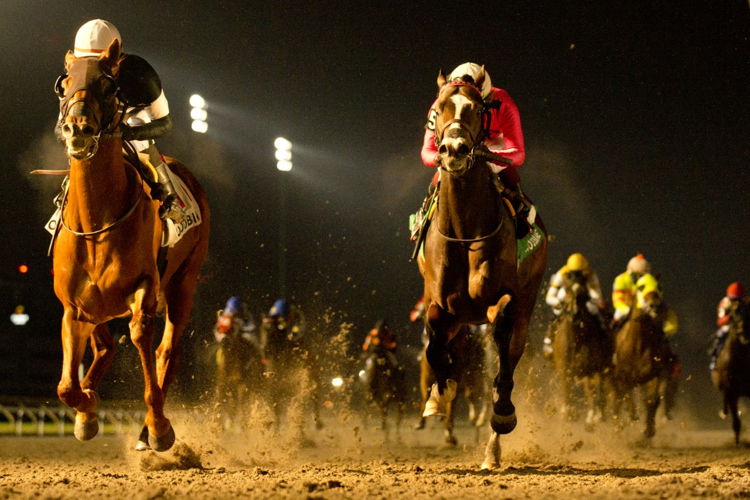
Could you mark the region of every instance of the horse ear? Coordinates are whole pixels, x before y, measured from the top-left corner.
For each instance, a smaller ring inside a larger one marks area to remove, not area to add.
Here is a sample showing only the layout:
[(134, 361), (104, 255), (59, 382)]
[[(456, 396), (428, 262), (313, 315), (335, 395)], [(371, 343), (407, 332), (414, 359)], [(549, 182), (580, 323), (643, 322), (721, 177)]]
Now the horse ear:
[(441, 88), (446, 84), (447, 80), (446, 76), (444, 74), (440, 68), (439, 73), (437, 79), (437, 84), (439, 88)]
[(484, 65), (482, 65), (480, 69), (479, 73), (476, 79), (475, 83), (480, 90), (485, 79), (486, 74)]
[(121, 56), (121, 49), (120, 40), (114, 38), (106, 50), (105, 49), (99, 57), (99, 59), (108, 70), (109, 68), (109, 73), (114, 76), (116, 74), (119, 67), (119, 63)]
[(73, 62), (77, 59), (73, 52), (74, 51), (68, 50), (65, 56), (65, 65), (66, 71), (69, 70), (69, 69)]

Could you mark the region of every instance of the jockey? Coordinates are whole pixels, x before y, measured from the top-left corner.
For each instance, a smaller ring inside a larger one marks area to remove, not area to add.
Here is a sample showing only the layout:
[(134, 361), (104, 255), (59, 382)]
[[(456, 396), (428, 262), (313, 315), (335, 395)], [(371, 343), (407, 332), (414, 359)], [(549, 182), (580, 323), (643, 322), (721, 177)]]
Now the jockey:
[[(155, 145), (154, 139), (159, 138), (170, 130), (172, 126), (168, 103), (163, 90), (160, 79), (156, 72), (146, 60), (134, 54), (123, 54), (119, 67), (118, 74), (114, 75), (118, 88), (118, 97), (126, 108), (121, 127), (122, 139), (129, 142), (140, 155), (146, 156), (156, 174), (146, 173), (138, 169), (143, 177), (152, 188), (152, 196), (162, 202), (160, 213), (161, 218), (169, 218), (178, 224), (184, 219), (184, 214), (174, 186), (168, 174), (167, 165)], [(101, 19), (93, 19), (82, 25), (76, 33), (73, 54), (77, 57), (98, 57), (116, 39), (122, 43), (119, 31), (112, 23)], [(56, 129), (59, 137), (60, 122)], [(60, 91), (58, 83), (55, 88)]]
[(639, 278), (651, 271), (650, 263), (646, 259), (643, 254), (639, 253), (628, 261), (626, 271), (617, 276), (613, 282), (612, 293), (612, 302), (614, 310), (613, 330), (617, 330), (622, 325), (629, 314), (636, 296), (636, 284)]
[(747, 315), (750, 310), (750, 302), (746, 296), (745, 287), (739, 282), (733, 282), (727, 288), (725, 297), (722, 298), (717, 307), (717, 319), (716, 321), (718, 328), (713, 336), (712, 343), (709, 353), (711, 357), (710, 364), (710, 370), (714, 370), (716, 366), (716, 361), (723, 347), (729, 332), (731, 322), (733, 315), (739, 311), (742, 314)]
[(381, 319), (376, 322), (374, 327), (370, 330), (362, 346), (363, 352), (370, 352), (382, 347), (392, 367), (396, 367), (398, 364), (396, 354), (397, 343), (393, 333), (385, 320)]
[(304, 317), (300, 309), (296, 306), (290, 304), (286, 298), (281, 298), (276, 300), (269, 311), (267, 316), (263, 320), (264, 326), (272, 326), (279, 331), (286, 331), (287, 339), (294, 342), (299, 342), (302, 338), (305, 332), (305, 326)]
[(569, 256), (566, 262), (550, 279), (550, 285), (545, 298), (546, 303), (551, 307), (555, 317), (544, 339), (543, 352), (546, 358), (552, 354), (552, 335), (558, 319), (563, 310), (568, 288), (572, 285), (576, 277), (582, 277), (585, 281), (589, 298), (586, 304), (587, 311), (597, 318), (604, 331), (604, 317), (602, 313), (606, 305), (603, 298), (598, 277), (596, 273), (590, 266), (586, 258), (580, 253), (574, 253)]
[[(515, 204), (520, 205), (518, 212), (527, 212), (532, 207), (520, 188), (520, 179), (517, 169), (525, 162), (525, 146), (518, 107), (507, 91), (493, 86), (489, 74), (485, 71), (480, 91), (489, 115), (485, 123), (486, 130), (483, 144), (488, 150), (512, 161), (511, 165), (488, 162), (491, 169), (499, 176), (502, 183), (507, 189), (507, 194)], [(424, 134), (421, 156), (423, 163), (430, 167), (439, 167), (435, 128), (437, 112), (434, 107), (436, 100), (430, 108)], [(456, 67), (446, 79), (450, 82), (461, 81), (474, 84), (483, 71), (483, 67), (473, 62), (467, 62)], [(417, 217), (417, 224), (421, 224), (430, 198), (440, 176), (437, 171), (433, 177), (428, 196), (422, 208), (422, 217)]]
[[(661, 299), (663, 296), (663, 290), (661, 285), (655, 277), (648, 272), (640, 277), (636, 283), (636, 307), (643, 309), (647, 307), (646, 298), (649, 294), (655, 294)], [(661, 318), (661, 323), (659, 326), (668, 341), (678, 332), (678, 322), (677, 317), (673, 310), (664, 304), (665, 313)]]
[(233, 296), (228, 299), (224, 308), (217, 313), (217, 320), (214, 329), (214, 337), (218, 344), (228, 340), (240, 339), (258, 348), (258, 340), (255, 323), (251, 313), (247, 309), (246, 304), (242, 303), (239, 297)]

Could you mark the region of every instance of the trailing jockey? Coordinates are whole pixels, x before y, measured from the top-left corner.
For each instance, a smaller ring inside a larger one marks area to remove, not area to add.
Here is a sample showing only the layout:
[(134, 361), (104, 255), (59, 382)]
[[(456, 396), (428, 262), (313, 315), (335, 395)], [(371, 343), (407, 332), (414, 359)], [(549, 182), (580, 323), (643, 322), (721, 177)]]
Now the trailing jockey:
[(645, 255), (639, 253), (628, 261), (626, 271), (617, 276), (613, 282), (612, 291), (612, 302), (614, 309), (614, 315), (612, 327), (614, 333), (622, 326), (629, 315), (636, 297), (636, 282), (644, 275), (651, 272), (651, 266), (644, 256)]
[[(168, 168), (154, 141), (169, 131), (172, 125), (168, 104), (159, 77), (156, 72), (146, 60), (134, 54), (123, 54), (118, 73), (112, 76), (117, 88), (117, 96), (123, 108), (122, 123), (119, 127), (122, 133), (122, 139), (131, 145), (139, 155), (138, 170), (151, 188), (152, 197), (162, 202), (159, 213), (162, 218), (170, 218), (178, 225), (184, 218), (184, 212), (174, 186), (168, 174)], [(82, 25), (76, 33), (73, 52), (76, 57), (98, 57), (116, 39), (122, 43), (119, 31), (112, 23), (101, 19), (93, 19)], [(61, 75), (55, 85), (56, 93), (62, 98), (64, 93), (62, 82), (66, 75)], [(61, 122), (57, 122), (56, 135), (61, 138)]]
[(585, 257), (580, 253), (574, 253), (569, 256), (566, 262), (550, 279), (550, 285), (545, 298), (546, 302), (552, 309), (555, 319), (551, 324), (544, 339), (543, 350), (545, 357), (551, 357), (552, 351), (552, 339), (558, 320), (564, 309), (565, 300), (571, 285), (580, 279), (585, 280), (586, 287), (589, 299), (586, 303), (586, 308), (590, 314), (598, 319), (604, 333), (607, 329), (603, 312), (606, 306), (601, 290), (598, 276)]
[(733, 318), (741, 318), (743, 322), (750, 317), (750, 300), (746, 295), (745, 287), (739, 282), (733, 282), (727, 288), (725, 297), (722, 298), (717, 307), (717, 318), (716, 323), (718, 327), (712, 339), (712, 343), (709, 353), (711, 357), (709, 366), (710, 370), (716, 369), (716, 362), (727, 338)]
[[(504, 193), (515, 207), (517, 231), (517, 239), (522, 237), (529, 231), (529, 225), (535, 219), (535, 210), (520, 188), (520, 178), (517, 170), (525, 161), (524, 139), (518, 107), (507, 91), (493, 86), (489, 75), (479, 64), (468, 62), (457, 66), (448, 77), (448, 82), (464, 82), (476, 86), (478, 78), (484, 73), (480, 91), (484, 102), (485, 109), (483, 113), (483, 146), (491, 152), (499, 155), (511, 161), (511, 165), (488, 162), (492, 171), (498, 174), (504, 189)], [(428, 167), (440, 168), (435, 128), (437, 112), (435, 108), (436, 100), (429, 109), (421, 153), (422, 162)], [(439, 171), (434, 175), (426, 198), (413, 220), (411, 240), (419, 241), (419, 235), (426, 222), (427, 215), (439, 178)]]
[(371, 352), (381, 348), (392, 368), (398, 368), (398, 363), (396, 353), (397, 343), (394, 335), (391, 329), (385, 320), (381, 319), (376, 322), (374, 327), (370, 330), (362, 346), (363, 353)]
[(217, 313), (217, 321), (214, 328), (214, 336), (216, 341), (220, 344), (226, 341), (240, 340), (245, 342), (257, 350), (259, 350), (259, 342), (256, 325), (251, 313), (247, 309), (246, 304), (242, 303), (239, 297), (233, 296), (228, 299), (224, 308)]

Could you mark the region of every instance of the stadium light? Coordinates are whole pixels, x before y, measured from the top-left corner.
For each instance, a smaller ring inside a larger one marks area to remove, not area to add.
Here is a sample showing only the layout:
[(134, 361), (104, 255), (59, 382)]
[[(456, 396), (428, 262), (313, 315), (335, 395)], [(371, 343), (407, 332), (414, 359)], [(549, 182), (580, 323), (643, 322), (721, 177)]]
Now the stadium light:
[(292, 143), (284, 137), (279, 137), (274, 140), (274, 145), (276, 149), (275, 153), (275, 157), (277, 161), (277, 169), (280, 171), (291, 171), (293, 166), (292, 161)]
[(208, 128), (207, 119), (207, 105), (205, 99), (198, 94), (193, 94), (189, 99), (189, 103), (191, 107), (191, 112), (190, 114), (192, 121), (191, 127), (193, 131), (200, 133), (206, 133)]

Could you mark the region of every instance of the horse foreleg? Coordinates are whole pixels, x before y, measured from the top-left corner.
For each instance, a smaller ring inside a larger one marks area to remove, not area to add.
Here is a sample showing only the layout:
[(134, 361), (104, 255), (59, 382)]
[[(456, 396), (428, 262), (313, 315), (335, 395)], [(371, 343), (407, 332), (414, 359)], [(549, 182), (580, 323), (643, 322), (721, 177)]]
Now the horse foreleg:
[(734, 432), (735, 438), (735, 444), (739, 445), (740, 443), (741, 423), (738, 408), (738, 396), (731, 394), (733, 395), (725, 394), (725, 408), (727, 408), (731, 416), (732, 420), (732, 428)]
[(492, 429), (487, 445), (486, 444), (485, 450), (484, 459), (481, 465), (481, 470), (487, 470), (496, 468), (500, 466), (501, 452), (500, 435)]
[(147, 408), (145, 423), (148, 433), (148, 445), (156, 451), (165, 451), (171, 447), (175, 439), (174, 432), (170, 422), (163, 413), (164, 405), (164, 395), (159, 384), (155, 364), (153, 345), (153, 312), (157, 303), (154, 296), (150, 301), (146, 301), (147, 287), (144, 283), (134, 294), (135, 301), (132, 307), (133, 313), (130, 323), (131, 340), (138, 350), (141, 361), (144, 378), (144, 398)]
[(115, 344), (113, 340), (108, 327), (106, 323), (95, 326), (90, 339), (90, 343), (94, 356), (92, 363), (84, 379), (81, 384), (84, 390), (95, 390), (107, 369), (111, 366), (115, 353)]
[(414, 427), (415, 430), (422, 430), (425, 426), (426, 420), (423, 415), (429, 395), (430, 388), (434, 378), (430, 367), (426, 357), (426, 349), (423, 349), (420, 359), (420, 380), (419, 385), (421, 400), (419, 410), (419, 419), (417, 423)]
[(66, 309), (63, 315), (61, 334), (63, 356), (62, 373), (57, 389), (58, 398), (68, 406), (76, 410), (74, 433), (75, 437), (80, 440), (88, 440), (94, 437), (98, 432), (98, 425), (96, 412), (98, 403), (98, 397), (92, 389), (81, 389), (78, 373), (78, 368), (82, 361), (86, 346), (86, 342), (94, 330), (95, 325), (73, 319), (73, 313), (70, 309)]
[(445, 443), (451, 446), (457, 445), (457, 440), (454, 434), (454, 401), (448, 401), (446, 405), (445, 428), (444, 435), (445, 439)]
[(646, 428), (643, 436), (647, 439), (652, 438), (655, 434), (655, 416), (661, 399), (659, 390), (660, 380), (656, 378), (642, 386), (643, 394), (643, 400), (646, 411)]
[(499, 371), (494, 382), (497, 399), (493, 406), (493, 415), (490, 423), (493, 430), (499, 434), (506, 434), (511, 432), (517, 424), (517, 419), (514, 406), (511, 400), (511, 395), (513, 388), (513, 373), (525, 348), (528, 319), (520, 317), (517, 313), (518, 308), (514, 305), (518, 302), (511, 302), (505, 311), (500, 321), (495, 320), (493, 336), (498, 347), (500, 361)]

